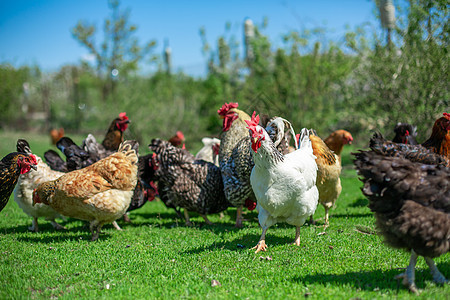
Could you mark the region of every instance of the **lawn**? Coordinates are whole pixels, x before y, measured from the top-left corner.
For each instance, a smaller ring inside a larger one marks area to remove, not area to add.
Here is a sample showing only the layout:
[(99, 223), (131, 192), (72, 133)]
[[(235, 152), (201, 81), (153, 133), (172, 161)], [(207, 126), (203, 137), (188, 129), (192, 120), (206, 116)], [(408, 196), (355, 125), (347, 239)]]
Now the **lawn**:
[[(31, 233), (26, 228), (31, 225), (31, 218), (24, 214), (12, 198), (0, 215), (0, 299), (44, 298), (49, 299), (98, 298), (177, 299), (184, 298), (245, 299), (352, 298), (416, 298), (392, 278), (408, 265), (409, 253), (388, 248), (375, 233), (374, 218), (367, 206), (367, 201), (359, 190), (361, 185), (351, 164), (350, 152), (357, 149), (348, 146), (344, 151), (342, 180), (343, 190), (335, 209), (331, 210), (330, 225), (324, 232), (323, 225), (324, 208), (320, 206), (316, 212), (317, 226), (304, 224), (301, 230), (301, 247), (292, 245), (296, 228), (286, 224), (278, 224), (269, 229), (267, 235), (268, 251), (255, 254), (250, 248), (256, 245), (261, 233), (255, 211), (246, 213), (244, 229), (234, 229), (236, 209), (230, 207), (221, 220), (217, 214), (209, 217), (216, 225), (207, 226), (199, 215), (192, 214), (193, 227), (186, 227), (183, 220), (177, 218), (175, 213), (156, 200), (131, 213), (132, 224), (118, 222), (124, 231), (117, 231), (110, 225), (105, 225), (98, 241), (90, 242), (90, 234), (84, 227), (84, 223), (74, 219), (59, 222), (68, 229), (62, 232), (55, 231), (49, 222), (40, 219), (40, 233)], [(449, 298), (450, 285), (440, 286), (433, 283), (425, 262), (420, 257), (416, 270), (416, 283), (421, 292), (419, 298), (436, 299)], [(25, 133), (0, 132), (3, 141), (0, 147), (0, 157), (14, 150), (17, 137), (29, 138), (31, 148), (40, 156), (51, 147), (47, 136)], [(448, 254), (434, 260), (445, 277), (450, 278), (450, 262)], [(82, 137), (74, 137), (75, 142), (80, 142)]]

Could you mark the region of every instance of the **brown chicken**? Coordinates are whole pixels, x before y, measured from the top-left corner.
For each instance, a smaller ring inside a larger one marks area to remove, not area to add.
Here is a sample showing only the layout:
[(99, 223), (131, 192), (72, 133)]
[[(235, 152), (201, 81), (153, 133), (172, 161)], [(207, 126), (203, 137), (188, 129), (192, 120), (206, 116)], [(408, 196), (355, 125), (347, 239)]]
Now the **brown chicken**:
[(4, 208), (9, 200), (10, 196), (14, 189), (20, 175), (29, 172), (32, 168), (36, 170), (37, 161), (34, 155), (29, 155), (24, 153), (14, 152), (9, 154), (2, 158), (0, 162), (0, 212)]
[(352, 135), (348, 132), (348, 131), (340, 129), (342, 130), (337, 130), (333, 132), (325, 139), (324, 140), (325, 143), (329, 148), (331, 150), (339, 157), (339, 161), (341, 162), (341, 153), (344, 146), (344, 145), (352, 143), (353, 139)]
[(104, 158), (117, 151), (118, 147), (122, 143), (124, 139), (123, 135), (125, 130), (127, 129), (130, 122), (128, 117), (125, 112), (119, 113), (119, 117), (114, 119), (111, 123), (103, 140), (101, 144), (96, 141), (95, 137), (91, 134), (83, 141), (82, 148), (89, 153), (89, 154), (94, 161)]
[(433, 126), (431, 135), (428, 140), (421, 144), (423, 146), (438, 154), (450, 159), (450, 113), (443, 113), (443, 117), (436, 120)]
[(66, 216), (88, 221), (90, 222), (90, 230), (92, 234), (92, 240), (97, 240), (102, 226), (106, 223), (112, 222), (121, 217), (126, 211), (130, 204), (137, 181), (137, 166), (138, 158), (136, 153), (138, 145), (136, 141), (126, 141), (120, 145), (117, 152), (85, 168), (67, 173), (55, 180), (43, 183), (33, 192), (33, 203), (43, 203), (49, 205), (58, 212)]
[[(329, 226), (329, 209), (333, 207), (342, 190), (341, 182), (340, 180), (341, 166), (339, 158), (336, 154), (331, 151), (322, 139), (312, 130), (310, 130), (310, 138), (312, 145), (313, 153), (316, 157), (316, 163), (318, 167), (316, 185), (319, 192), (319, 203), (325, 208), (325, 226)], [(309, 222), (314, 223), (313, 217), (312, 215)]]
[(64, 133), (64, 128), (60, 127), (62, 128), (56, 129), (51, 129), (49, 133), (51, 140), (52, 144), (54, 145), (64, 136), (65, 132)]
[(182, 131), (177, 131), (175, 135), (173, 136), (168, 140), (173, 146), (178, 147), (181, 145), (182, 145), (183, 150), (185, 147), (185, 137)]

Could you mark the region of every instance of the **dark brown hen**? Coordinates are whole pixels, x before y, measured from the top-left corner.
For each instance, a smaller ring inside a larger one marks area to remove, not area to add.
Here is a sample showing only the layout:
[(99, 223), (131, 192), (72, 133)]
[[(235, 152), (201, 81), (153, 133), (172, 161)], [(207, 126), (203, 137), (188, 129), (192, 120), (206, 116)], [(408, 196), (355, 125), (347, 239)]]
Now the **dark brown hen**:
[(173, 146), (167, 141), (158, 139), (154, 139), (148, 147), (157, 155), (154, 157), (155, 165), (155, 175), (154, 180), (158, 180), (158, 189), (161, 196), (167, 204), (177, 207), (183, 207), (187, 225), (191, 224), (189, 218), (188, 211), (198, 212), (208, 224), (211, 224), (206, 215), (216, 213), (223, 211), (231, 205), (225, 197), (220, 169), (213, 164), (202, 160), (195, 160), (195, 157), (187, 151)]
[(428, 165), (411, 161), (402, 157), (387, 157), (372, 151), (362, 151), (354, 154), (356, 158), (354, 162), (361, 180), (364, 184), (362, 191), (369, 200), (369, 208), (375, 213), (376, 225), (385, 239), (386, 243), (393, 247), (405, 249), (411, 252), (410, 263), (404, 274), (400, 274), (397, 278), (403, 278), (403, 282), (412, 292), (417, 292), (414, 280), (414, 269), (418, 255), (424, 256), (435, 282), (442, 283), (448, 282), (444, 276), (439, 272), (432, 259), (448, 252), (450, 245), (450, 169), (444, 166)]
[(398, 157), (402, 157), (410, 160), (414, 162), (419, 162), (425, 164), (437, 165), (450, 166), (450, 161), (445, 157), (441, 155), (436, 154), (431, 150), (426, 148), (421, 145), (417, 145), (397, 143), (386, 140), (379, 132), (375, 132), (370, 140), (369, 145), (370, 148), (377, 153), (385, 156)]
[(16, 184), (20, 175), (29, 172), (32, 168), (36, 170), (37, 161), (34, 155), (29, 155), (24, 153), (14, 152), (5, 156), (0, 162), (0, 211), (5, 207)]
[(391, 140), (396, 143), (409, 144), (416, 145), (418, 144), (415, 138), (417, 135), (417, 127), (407, 123), (397, 123), (395, 127), (394, 128), (395, 137)]

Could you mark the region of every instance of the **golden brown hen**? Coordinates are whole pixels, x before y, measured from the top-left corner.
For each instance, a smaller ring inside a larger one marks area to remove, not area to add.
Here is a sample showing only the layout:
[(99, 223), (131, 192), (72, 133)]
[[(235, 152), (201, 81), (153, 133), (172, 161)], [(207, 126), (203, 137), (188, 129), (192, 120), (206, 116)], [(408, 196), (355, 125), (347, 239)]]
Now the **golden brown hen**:
[(64, 128), (60, 127), (62, 128), (56, 129), (54, 128), (50, 130), (49, 134), (51, 139), (52, 144), (54, 145), (64, 136), (65, 132), (64, 133)]
[(43, 183), (33, 192), (33, 203), (43, 203), (49, 205), (58, 212), (67, 216), (83, 220), (89, 221), (92, 234), (92, 240), (98, 239), (99, 233), (103, 224), (115, 221), (125, 213), (130, 203), (137, 181), (137, 166), (138, 158), (136, 154), (137, 142), (133, 141), (124, 141), (117, 152), (83, 169), (77, 170), (67, 173), (55, 180)]
[(353, 138), (351, 134), (348, 131), (340, 129), (333, 132), (325, 139), (324, 140), (325, 143), (329, 148), (331, 150), (339, 157), (339, 161), (341, 161), (341, 153), (343, 148), (345, 144), (350, 144), (353, 142)]
[[(318, 168), (316, 185), (319, 191), (319, 203), (325, 208), (325, 226), (329, 226), (329, 209), (333, 207), (342, 190), (341, 182), (340, 180), (341, 166), (339, 158), (336, 154), (331, 151), (322, 139), (316, 135), (314, 131), (310, 129), (310, 138), (313, 149), (313, 153), (316, 157), (316, 163)], [(314, 223), (312, 215), (310, 221)]]

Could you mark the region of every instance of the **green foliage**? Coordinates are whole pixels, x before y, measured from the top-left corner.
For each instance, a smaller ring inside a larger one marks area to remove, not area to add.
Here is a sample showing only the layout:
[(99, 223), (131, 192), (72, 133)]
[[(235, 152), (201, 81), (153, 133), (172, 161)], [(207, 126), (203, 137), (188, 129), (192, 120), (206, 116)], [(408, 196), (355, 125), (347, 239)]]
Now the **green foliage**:
[(112, 93), (113, 97), (118, 82), (122, 78), (126, 78), (129, 73), (138, 69), (138, 64), (146, 57), (150, 54), (156, 44), (156, 41), (150, 41), (142, 47), (135, 35), (137, 29), (136, 25), (130, 24), (129, 16), (130, 14), (129, 10), (121, 11), (119, 8), (120, 2), (117, 0), (110, 0), (108, 3), (111, 10), (111, 16), (105, 20), (104, 27), (104, 41), (98, 47), (95, 40), (95, 35), (97, 31), (96, 27), (83, 21), (79, 21), (76, 26), (72, 29), (72, 35), (76, 39), (94, 55), (96, 59), (98, 76), (104, 81), (103, 88), (103, 98), (106, 99)]
[(434, 120), (441, 116), (443, 112), (447, 112), (450, 106), (448, 85), (449, 77), (448, 63), (449, 59), (448, 46), (448, 24), (442, 20), (448, 19), (448, 7), (439, 1), (412, 1), (409, 10), (400, 15), (393, 45), (384, 46), (377, 44), (373, 50), (367, 49), (362, 46), (353, 46), (358, 43), (348, 35), (349, 46), (360, 53), (360, 64), (351, 75), (345, 89), (345, 94), (346, 101), (352, 109), (346, 117), (348, 125), (358, 126), (364, 131), (376, 129), (389, 133), (397, 122), (408, 122), (418, 126), (419, 130), (419, 141), (425, 140), (430, 134)]
[[(260, 114), (277, 115), (289, 119), (297, 130), (303, 127), (314, 128), (323, 138), (332, 131), (341, 128), (351, 131), (357, 143), (365, 144), (372, 130), (378, 129), (390, 139), (393, 134), (392, 129), (397, 122), (408, 122), (418, 126), (419, 142), (428, 137), (434, 120), (450, 107), (448, 84), (448, 8), (445, 1), (397, 1), (397, 26), (392, 32), (391, 45), (384, 45), (385, 32), (367, 24), (349, 30), (341, 42), (326, 40), (327, 29), (322, 27), (286, 32), (281, 46), (276, 47), (264, 32), (268, 24), (267, 19), (254, 26), (254, 34), (249, 40), (252, 56), (248, 61), (240, 54), (241, 44), (233, 24), (226, 24), (224, 34), (216, 38), (212, 44), (208, 41), (205, 28), (200, 28), (204, 56), (208, 65), (208, 72), (205, 77), (195, 79), (180, 72), (168, 74), (161, 69), (147, 76), (135, 72), (150, 54), (154, 42), (141, 47), (134, 35), (137, 27), (130, 22), (129, 11), (119, 10), (119, 1), (110, 1), (111, 15), (105, 19), (105, 40), (99, 45), (96, 39), (97, 27), (81, 22), (73, 29), (74, 36), (96, 56), (96, 68), (83, 61), (80, 65), (62, 66), (58, 72), (41, 74), (38, 68), (15, 68), (6, 64), (1, 65), (0, 74), (3, 83), (0, 87), (0, 127), (5, 128), (30, 128), (47, 131), (50, 127), (63, 127), (70, 133), (94, 133), (100, 140), (111, 120), (125, 110), (133, 121), (126, 136), (146, 144), (154, 137), (168, 138), (181, 128), (187, 137), (187, 145), (197, 149), (201, 137), (220, 135), (221, 123), (216, 112), (225, 102), (238, 102), (241, 109), (251, 114), (254, 110)], [(119, 69), (119, 76), (109, 76), (114, 68)], [(26, 94), (21, 86), (27, 81), (29, 88)]]
[(4, 128), (9, 122), (14, 121), (14, 116), (22, 115), (21, 113), (26, 95), (24, 92), (24, 88), (30, 86), (27, 82), (30, 76), (30, 68), (26, 67), (22, 67), (17, 69), (8, 64), (1, 64), (0, 69), (0, 128)]

